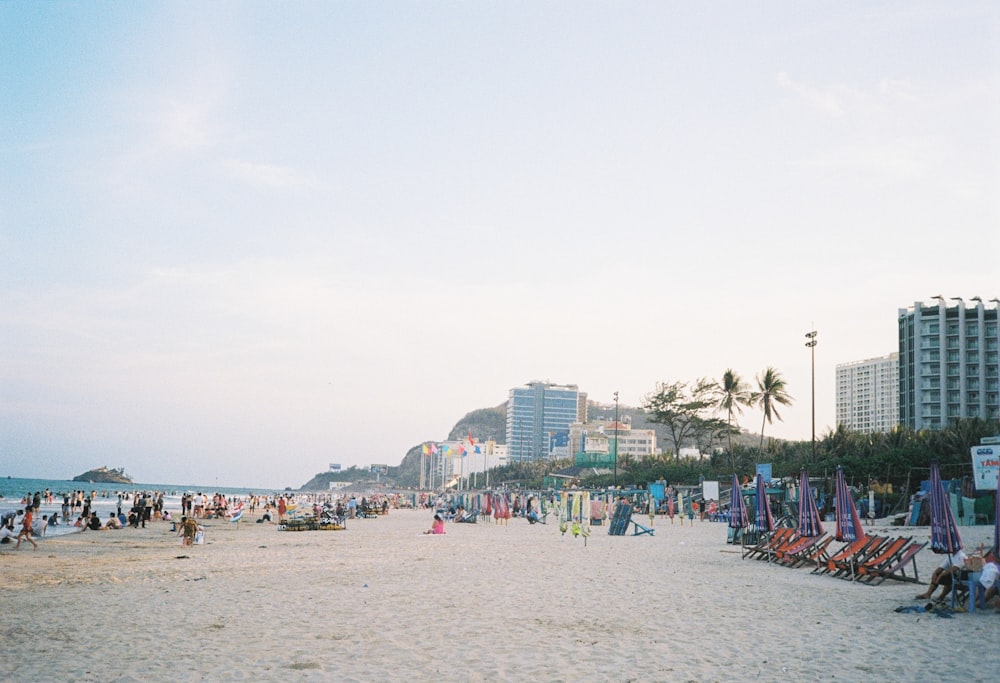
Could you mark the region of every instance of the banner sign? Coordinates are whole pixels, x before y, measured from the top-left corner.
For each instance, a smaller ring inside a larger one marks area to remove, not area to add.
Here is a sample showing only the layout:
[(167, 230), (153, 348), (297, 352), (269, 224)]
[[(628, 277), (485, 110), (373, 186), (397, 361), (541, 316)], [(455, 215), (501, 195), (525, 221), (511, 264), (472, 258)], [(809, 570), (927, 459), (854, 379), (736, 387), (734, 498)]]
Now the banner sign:
[(972, 467), (975, 487), (978, 491), (997, 490), (997, 478), (1000, 471), (1000, 445), (981, 445), (971, 447)]

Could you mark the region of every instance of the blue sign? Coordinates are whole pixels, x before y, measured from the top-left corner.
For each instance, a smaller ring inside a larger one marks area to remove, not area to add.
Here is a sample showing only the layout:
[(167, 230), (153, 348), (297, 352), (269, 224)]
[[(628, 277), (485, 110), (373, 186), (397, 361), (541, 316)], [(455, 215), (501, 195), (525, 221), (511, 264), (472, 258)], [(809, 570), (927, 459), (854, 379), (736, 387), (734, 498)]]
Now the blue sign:
[(772, 478), (772, 463), (767, 463), (765, 464), (757, 464), (756, 469), (756, 473), (762, 475), (764, 482), (770, 482)]

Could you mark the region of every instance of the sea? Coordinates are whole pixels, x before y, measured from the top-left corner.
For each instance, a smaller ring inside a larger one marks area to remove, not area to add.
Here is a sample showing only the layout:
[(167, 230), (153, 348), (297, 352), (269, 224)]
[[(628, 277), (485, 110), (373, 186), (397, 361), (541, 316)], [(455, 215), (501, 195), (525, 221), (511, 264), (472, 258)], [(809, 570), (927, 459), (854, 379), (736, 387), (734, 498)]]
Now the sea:
[[(250, 494), (267, 495), (277, 492), (240, 487), (220, 487), (216, 486), (136, 483), (128, 484), (79, 482), (78, 481), (5, 477), (0, 479), (0, 514), (13, 510), (23, 509), (22, 499), (39, 491), (43, 496), (47, 489), (53, 494), (52, 504), (43, 503), (36, 513), (37, 517), (58, 513), (61, 509), (64, 494), (82, 490), (86, 496), (92, 496), (92, 507), (104, 520), (108, 513), (116, 509), (119, 493), (129, 500), (122, 505), (125, 511), (131, 508), (131, 497), (134, 492), (163, 492), (165, 509), (179, 513), (181, 496), (187, 492), (211, 495), (218, 493), (231, 497), (244, 498)], [(48, 528), (47, 535), (60, 535), (81, 531), (72, 525), (62, 525)]]

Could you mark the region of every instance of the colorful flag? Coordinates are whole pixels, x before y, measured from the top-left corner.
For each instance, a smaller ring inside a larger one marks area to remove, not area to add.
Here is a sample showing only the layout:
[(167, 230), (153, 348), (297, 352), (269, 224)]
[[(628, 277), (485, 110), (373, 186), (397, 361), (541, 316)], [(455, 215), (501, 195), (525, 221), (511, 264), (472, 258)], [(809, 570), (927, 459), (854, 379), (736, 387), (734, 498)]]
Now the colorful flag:
[(475, 440), (471, 434), (471, 429), (469, 429), (468, 434), (468, 441), (470, 445), (470, 447), (475, 446)]
[(459, 453), (461, 457), (466, 457), (467, 453), (465, 448), (461, 445), (459, 445)]
[(422, 451), (423, 455), (428, 456), (430, 455), (430, 449), (429, 445), (425, 443), (422, 447)]

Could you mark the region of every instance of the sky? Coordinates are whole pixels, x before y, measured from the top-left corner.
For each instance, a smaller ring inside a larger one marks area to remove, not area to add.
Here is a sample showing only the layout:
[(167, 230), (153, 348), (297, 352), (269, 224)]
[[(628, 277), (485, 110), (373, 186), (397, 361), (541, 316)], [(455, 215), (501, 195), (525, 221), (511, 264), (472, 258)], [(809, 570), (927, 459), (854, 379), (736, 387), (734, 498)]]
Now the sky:
[[(123, 466), (138, 482), (296, 488), (330, 465), (398, 464), (413, 445), (443, 438), (468, 411), (502, 404), (511, 388), (536, 380), (577, 385), (595, 401), (638, 407), (660, 382), (718, 379), (730, 367), (749, 380), (770, 365), (780, 370), (795, 401), (765, 433), (805, 441), (811, 437), (811, 359), (803, 334), (815, 328), (816, 433), (835, 427), (835, 366), (896, 351), (898, 310), (935, 296), (1000, 298), (1000, 4), (918, 2), (287, 2), (1, 3), (0, 13), (0, 475), (63, 479), (100, 465)], [(739, 425), (759, 433), (761, 413), (748, 410)]]

